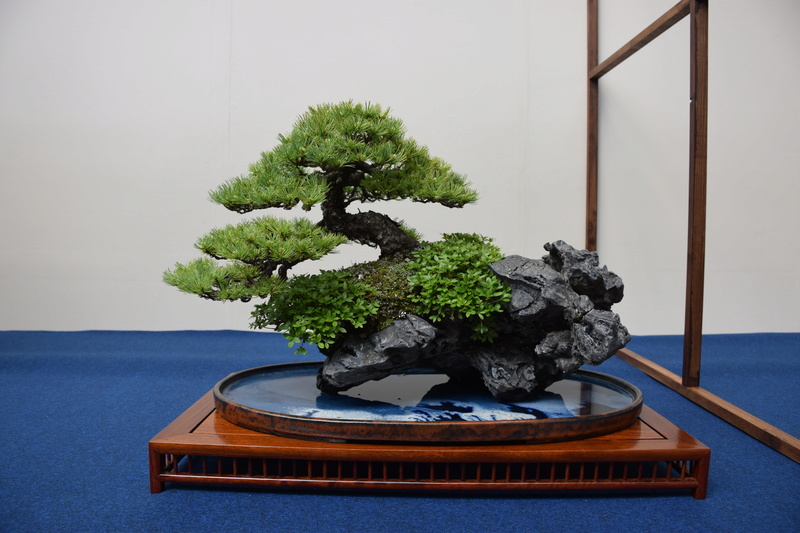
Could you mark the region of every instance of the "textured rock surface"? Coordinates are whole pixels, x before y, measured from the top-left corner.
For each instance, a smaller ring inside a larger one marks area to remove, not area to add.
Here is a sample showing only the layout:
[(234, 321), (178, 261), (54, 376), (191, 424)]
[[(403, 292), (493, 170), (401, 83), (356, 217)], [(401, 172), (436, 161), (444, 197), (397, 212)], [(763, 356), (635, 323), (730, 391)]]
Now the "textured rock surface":
[(318, 374), (318, 387), (325, 392), (333, 393), (413, 367), (425, 367), (440, 370), (457, 379), (481, 382), (497, 399), (518, 401), (532, 396), (586, 364), (596, 365), (606, 360), (630, 340), (630, 334), (610, 308), (622, 299), (624, 286), (621, 279), (599, 263), (596, 253), (573, 248), (562, 241), (544, 245), (549, 254), (538, 260), (511, 255), (489, 266), (512, 290), (512, 299), (496, 319), (500, 334), (495, 343), (479, 343), (470, 339), (470, 332), (457, 321), (434, 325), (417, 316), (409, 315), (396, 321), (389, 327), (366, 338), (350, 336), (326, 360)]

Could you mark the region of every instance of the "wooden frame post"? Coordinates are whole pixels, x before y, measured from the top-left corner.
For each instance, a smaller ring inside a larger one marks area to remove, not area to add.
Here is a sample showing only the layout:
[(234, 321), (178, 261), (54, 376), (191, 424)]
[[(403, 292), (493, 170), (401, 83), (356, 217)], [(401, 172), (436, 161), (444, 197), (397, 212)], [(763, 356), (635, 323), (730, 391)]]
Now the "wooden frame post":
[[(585, 246), (587, 250), (595, 251), (597, 246), (598, 192), (598, 163), (599, 147), (598, 143), (599, 123), (598, 81), (600, 77), (593, 77), (590, 73), (588, 77), (587, 96), (587, 169), (586, 202), (586, 235)], [(587, 0), (588, 63), (588, 72), (592, 72), (598, 66), (599, 56), (598, 0)]]
[(682, 381), (684, 386), (697, 387), (700, 383), (705, 252), (707, 178), (708, 73), (708, 8), (706, 0), (691, 0), (690, 6), (690, 122), (689, 213), (684, 341)]

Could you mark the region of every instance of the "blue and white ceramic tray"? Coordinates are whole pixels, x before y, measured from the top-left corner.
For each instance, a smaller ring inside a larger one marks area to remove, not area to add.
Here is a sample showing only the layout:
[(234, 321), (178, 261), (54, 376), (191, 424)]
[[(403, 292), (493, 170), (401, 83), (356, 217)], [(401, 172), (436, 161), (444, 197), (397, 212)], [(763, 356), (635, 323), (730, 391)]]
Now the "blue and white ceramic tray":
[(413, 370), (366, 383), (335, 395), (322, 393), (316, 387), (316, 377), (320, 363), (298, 363), (260, 367), (233, 374), (218, 383), (214, 390), (215, 404), (220, 415), (231, 422), (250, 429), (295, 438), (317, 439), (329, 441), (458, 442), (498, 442), (507, 441), (540, 442), (585, 438), (617, 431), (633, 423), (641, 412), (642, 396), (640, 390), (626, 382), (601, 373), (582, 370), (551, 386), (543, 393), (532, 400), (520, 402), (504, 402), (496, 400), (487, 391), (463, 385), (433, 371)]

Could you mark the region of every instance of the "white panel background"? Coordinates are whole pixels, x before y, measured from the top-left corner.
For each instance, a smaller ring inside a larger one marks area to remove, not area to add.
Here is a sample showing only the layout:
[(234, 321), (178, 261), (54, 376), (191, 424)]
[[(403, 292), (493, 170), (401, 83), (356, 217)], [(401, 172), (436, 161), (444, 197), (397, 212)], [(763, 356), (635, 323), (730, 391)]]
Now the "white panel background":
[[(195, 257), (194, 239), (213, 228), (242, 218), (207, 201), (207, 191), (243, 171), (310, 105), (349, 99), (374, 101), (391, 108), (406, 123), (410, 135), (467, 175), (482, 197), (478, 203), (460, 210), (405, 203), (372, 206), (408, 221), (431, 239), (455, 230), (492, 235), (505, 252), (540, 257), (543, 243), (560, 238), (581, 247), (584, 239), (586, 12), (584, 0), (295, 1), (215, 0), (104, 1), (1, 0), (0, 17), (0, 329), (80, 330), (85, 329), (245, 329), (251, 304), (211, 303), (175, 291), (160, 282), (162, 270)], [(798, 331), (800, 241), (797, 237), (800, 170), (800, 33), (800, 4), (793, 0), (729, 0), (711, 3), (708, 245), (705, 332)], [(682, 333), (688, 158), (688, 21), (683, 21), (601, 81), (600, 258), (626, 280), (626, 299), (616, 308), (634, 334)], [(604, 58), (674, 4), (672, 0), (601, 0), (601, 54)], [(370, 259), (376, 252), (347, 246), (336, 256), (308, 266), (309, 271)]]

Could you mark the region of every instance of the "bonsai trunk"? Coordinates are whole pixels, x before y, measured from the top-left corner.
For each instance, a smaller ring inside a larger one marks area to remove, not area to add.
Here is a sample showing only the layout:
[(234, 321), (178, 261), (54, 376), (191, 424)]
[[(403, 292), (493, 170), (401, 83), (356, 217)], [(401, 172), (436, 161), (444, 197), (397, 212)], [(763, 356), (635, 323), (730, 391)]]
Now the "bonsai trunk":
[(420, 246), (418, 241), (411, 237), (393, 220), (389, 216), (372, 211), (362, 212), (354, 214), (346, 212), (347, 203), (344, 197), (344, 185), (342, 181), (332, 183), (326, 200), (321, 204), (322, 212), (322, 219), (318, 225), (330, 231), (341, 234), (354, 241), (367, 245), (380, 247), (382, 258), (401, 252), (414, 250)]

